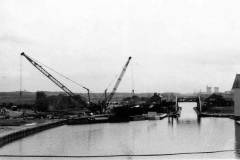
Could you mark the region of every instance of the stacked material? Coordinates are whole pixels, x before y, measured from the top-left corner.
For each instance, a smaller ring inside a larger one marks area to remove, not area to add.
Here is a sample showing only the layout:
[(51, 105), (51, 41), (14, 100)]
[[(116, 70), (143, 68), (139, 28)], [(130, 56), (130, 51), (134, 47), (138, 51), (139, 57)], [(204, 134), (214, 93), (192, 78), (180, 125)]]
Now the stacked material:
[(133, 121), (137, 121), (146, 120), (146, 116), (142, 115), (138, 115), (134, 116), (130, 116), (130, 119)]
[(166, 114), (159, 114), (156, 112), (148, 112), (147, 117), (148, 120), (160, 120), (166, 117), (168, 115)]

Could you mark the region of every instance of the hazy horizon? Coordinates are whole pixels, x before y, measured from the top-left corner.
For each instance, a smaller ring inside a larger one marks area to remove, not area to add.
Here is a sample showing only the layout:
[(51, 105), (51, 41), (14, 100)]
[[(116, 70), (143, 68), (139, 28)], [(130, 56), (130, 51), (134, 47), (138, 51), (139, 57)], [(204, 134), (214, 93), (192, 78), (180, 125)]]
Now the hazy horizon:
[[(129, 56), (133, 57), (117, 92), (130, 92), (134, 88), (137, 93), (148, 92), (169, 92), (188, 93), (206, 91), (206, 86), (220, 87), (220, 91), (231, 90), (236, 73), (240, 73), (240, 65), (238, 61), (240, 57), (240, 13), (239, 9), (240, 1), (234, 0), (204, 0), (194, 1), (184, 0), (180, 1), (156, 0), (100, 0), (81, 1), (77, 0), (44, 0), (40, 1), (22, 0), (0, 0), (0, 91), (18, 91), (20, 87), (20, 53), (23, 52), (50, 67), (87, 87), (93, 92), (103, 92), (110, 82), (115, 80)], [(34, 91), (40, 90), (61, 91), (58, 87), (53, 84), (28, 62), (23, 57), (22, 62), (22, 70), (23, 90)], [(54, 75), (74, 92), (86, 92), (81, 88), (76, 86), (54, 74)], [(114, 83), (109, 88), (110, 92)]]

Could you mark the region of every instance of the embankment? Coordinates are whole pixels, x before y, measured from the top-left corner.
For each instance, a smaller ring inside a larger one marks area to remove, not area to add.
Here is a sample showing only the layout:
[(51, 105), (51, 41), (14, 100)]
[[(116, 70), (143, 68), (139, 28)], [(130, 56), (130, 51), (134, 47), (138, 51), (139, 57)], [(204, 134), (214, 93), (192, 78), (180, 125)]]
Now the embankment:
[(58, 120), (58, 121), (43, 123), (45, 124), (41, 124), (34, 126), (22, 129), (17, 130), (9, 133), (3, 134), (5, 135), (0, 135), (0, 147), (11, 142), (25, 137), (42, 131), (59, 126), (64, 125), (66, 120)]
[(232, 113), (217, 113), (203, 112), (199, 112), (199, 111), (195, 106), (194, 109), (195, 111), (199, 117), (219, 117), (226, 118), (230, 118), (234, 117), (234, 114)]

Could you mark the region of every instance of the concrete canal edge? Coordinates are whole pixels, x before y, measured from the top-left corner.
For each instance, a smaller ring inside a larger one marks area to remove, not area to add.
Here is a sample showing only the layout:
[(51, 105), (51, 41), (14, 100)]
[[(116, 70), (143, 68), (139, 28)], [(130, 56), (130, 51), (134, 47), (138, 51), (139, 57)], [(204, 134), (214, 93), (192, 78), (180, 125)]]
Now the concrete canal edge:
[(22, 138), (32, 135), (36, 133), (38, 133), (45, 130), (60, 126), (65, 124), (66, 122), (66, 120), (58, 120), (60, 121), (51, 122), (43, 124), (40, 124), (40, 125), (29, 128), (22, 129), (5, 135), (0, 137), (0, 147), (1, 147), (9, 143)]

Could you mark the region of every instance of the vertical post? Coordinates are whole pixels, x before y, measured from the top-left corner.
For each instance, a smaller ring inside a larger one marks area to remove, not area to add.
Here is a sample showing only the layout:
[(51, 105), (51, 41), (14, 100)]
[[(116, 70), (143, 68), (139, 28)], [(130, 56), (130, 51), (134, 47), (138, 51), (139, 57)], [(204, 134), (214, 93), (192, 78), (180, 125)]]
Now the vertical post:
[(135, 94), (135, 92), (133, 88), (132, 90), (132, 96), (136, 95)]
[(90, 106), (91, 101), (90, 96), (90, 90), (88, 89), (87, 88), (88, 100)]
[(175, 105), (176, 109), (175, 107), (176, 111), (178, 111), (178, 99), (176, 95), (176, 107)]
[(199, 97), (199, 111), (201, 114), (202, 108), (201, 99), (199, 95), (198, 99)]
[(21, 108), (22, 106), (22, 67), (23, 69), (22, 61), (22, 57), (20, 54), (20, 72), (19, 77), (20, 75), (19, 79), (20, 77), (19, 84), (20, 82), (19, 86), (20, 84), (20, 90), (19, 95)]
[(105, 89), (104, 91), (105, 101), (107, 98), (107, 89)]

